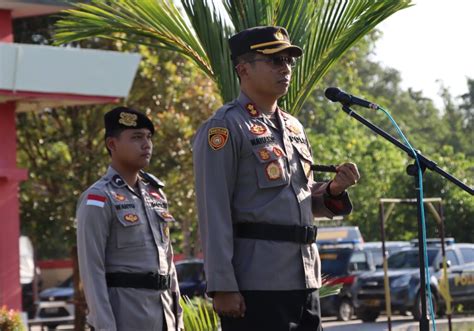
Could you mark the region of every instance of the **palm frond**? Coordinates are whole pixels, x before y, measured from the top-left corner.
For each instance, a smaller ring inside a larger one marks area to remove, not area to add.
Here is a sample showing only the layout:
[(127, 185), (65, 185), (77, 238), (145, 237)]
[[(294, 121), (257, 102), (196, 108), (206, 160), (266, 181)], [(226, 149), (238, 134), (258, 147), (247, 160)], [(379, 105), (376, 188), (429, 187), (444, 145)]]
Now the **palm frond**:
[(223, 22), (224, 20), (215, 5), (211, 8), (206, 0), (182, 0), (183, 5), (199, 40), (206, 52), (211, 67), (216, 77), (216, 81), (223, 100), (228, 101), (232, 100), (238, 93), (239, 88), (238, 83), (230, 57), (230, 50), (228, 46), (228, 38), (232, 35), (234, 30)]
[(157, 47), (177, 51), (192, 61), (207, 75), (214, 80), (224, 101), (230, 101), (238, 94), (238, 84), (230, 57), (227, 40), (236, 31), (259, 25), (283, 25), (290, 33), (293, 42), (304, 49), (304, 53), (293, 73), (293, 78), (288, 93), (282, 100), (283, 107), (293, 114), (298, 113), (317, 83), (340, 57), (355, 43), (383, 20), (400, 10), (411, 6), (411, 0), (269, 0), (221, 0), (231, 22), (224, 19), (214, 1), (204, 0), (181, 0), (185, 13), (181, 13), (171, 0), (121, 0), (108, 3), (101, 0), (92, 0), (90, 4), (77, 4), (75, 9), (65, 11), (66, 16), (57, 23), (56, 43), (65, 43), (91, 37), (101, 37), (127, 41), (140, 44), (151, 44)]
[[(409, 0), (396, 0), (392, 1), (378, 0), (361, 0), (357, 1), (345, 0), (338, 0), (298, 1), (284, 0), (281, 5), (281, 9), (278, 13), (277, 24), (286, 27), (291, 33), (292, 40), (304, 49), (304, 54), (300, 60), (293, 74), (292, 82), (287, 95), (282, 101), (283, 107), (293, 114), (297, 114), (318, 82), (338, 59), (342, 57), (347, 50), (382, 21), (396, 12), (411, 5)], [(298, 12), (297, 19), (291, 13)]]
[(172, 1), (160, 0), (153, 1), (149, 0), (137, 1), (116, 1), (111, 4), (100, 0), (92, 0), (90, 4), (75, 4), (76, 9), (65, 10), (66, 17), (56, 23), (55, 43), (59, 44), (72, 42), (92, 37), (99, 37), (113, 39), (119, 39), (143, 45), (148, 40), (153, 40), (156, 47), (177, 51), (194, 62), (200, 69), (210, 77), (215, 79), (214, 73), (210, 65), (207, 54), (198, 38)]
[(183, 318), (184, 322), (185, 330), (202, 331), (218, 331), (218, 318), (216, 313), (214, 312), (210, 303), (204, 299), (198, 297), (191, 299), (186, 296), (180, 298), (180, 304), (183, 309)]

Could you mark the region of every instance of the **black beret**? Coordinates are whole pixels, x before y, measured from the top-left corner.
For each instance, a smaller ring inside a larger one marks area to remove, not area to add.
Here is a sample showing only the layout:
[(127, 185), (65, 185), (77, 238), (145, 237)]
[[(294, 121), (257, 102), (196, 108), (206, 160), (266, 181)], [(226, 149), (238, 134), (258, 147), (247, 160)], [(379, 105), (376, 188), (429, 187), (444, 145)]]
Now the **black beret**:
[(232, 59), (249, 52), (258, 52), (264, 54), (274, 54), (286, 50), (290, 51), (290, 56), (295, 57), (301, 56), (303, 52), (301, 48), (291, 44), (287, 30), (285, 28), (277, 26), (258, 26), (260, 27), (255, 27), (244, 30), (236, 34), (229, 39), (229, 44), (231, 51), (231, 55)]
[(105, 137), (108, 137), (112, 135), (118, 131), (116, 130), (133, 129), (140, 129), (145, 128), (149, 129), (152, 134), (154, 134), (154, 126), (151, 120), (144, 114), (131, 108), (125, 107), (120, 106), (115, 108), (108, 112), (104, 115)]

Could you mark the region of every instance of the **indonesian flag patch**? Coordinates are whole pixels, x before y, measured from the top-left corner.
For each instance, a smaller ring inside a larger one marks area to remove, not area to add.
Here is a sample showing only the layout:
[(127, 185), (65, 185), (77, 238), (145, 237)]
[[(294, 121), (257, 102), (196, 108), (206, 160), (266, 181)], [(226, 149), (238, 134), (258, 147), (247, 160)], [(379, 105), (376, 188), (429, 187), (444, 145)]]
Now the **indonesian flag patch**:
[(102, 208), (104, 207), (106, 199), (106, 197), (104, 196), (97, 195), (93, 194), (89, 194), (87, 197), (87, 200), (86, 205), (96, 206)]

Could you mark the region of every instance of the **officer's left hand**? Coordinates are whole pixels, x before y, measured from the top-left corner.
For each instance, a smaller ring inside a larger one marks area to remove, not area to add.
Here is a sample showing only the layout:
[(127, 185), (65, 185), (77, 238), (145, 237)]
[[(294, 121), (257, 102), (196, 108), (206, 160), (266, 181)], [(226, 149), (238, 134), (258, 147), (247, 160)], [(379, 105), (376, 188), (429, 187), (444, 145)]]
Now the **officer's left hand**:
[(336, 196), (342, 193), (349, 187), (355, 185), (360, 178), (360, 175), (356, 164), (352, 163), (346, 163), (337, 166), (336, 169), (337, 172), (330, 185), (329, 189), (332, 195)]

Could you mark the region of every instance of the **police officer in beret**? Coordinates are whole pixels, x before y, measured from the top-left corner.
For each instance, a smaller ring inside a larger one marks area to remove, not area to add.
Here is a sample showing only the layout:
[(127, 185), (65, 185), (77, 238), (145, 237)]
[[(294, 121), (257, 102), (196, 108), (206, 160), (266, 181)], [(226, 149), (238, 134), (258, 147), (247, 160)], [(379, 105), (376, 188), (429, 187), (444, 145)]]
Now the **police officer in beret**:
[(314, 182), (311, 168), (313, 157), (311, 147), (302, 125), (297, 119), (277, 106), (277, 100), (287, 93), (295, 60), (303, 54), (302, 49), (291, 44), (287, 31), (283, 27), (265, 26), (247, 29), (231, 37), (229, 41), (233, 62), (240, 81), (241, 92), (238, 98), (218, 109), (198, 130), (193, 143), (196, 194), (208, 292), (213, 298), (214, 309), (220, 316), (223, 331), (260, 331), (321, 330), (318, 289), (321, 285), (320, 260), (315, 242), (317, 230), (313, 223), (313, 216), (330, 216), (350, 214), (352, 207), (346, 189), (355, 184), (360, 177), (355, 163), (343, 163), (337, 167), (337, 173), (329, 183)]
[(164, 185), (159, 179), (141, 170), (149, 165), (152, 154), (152, 137), (154, 133), (153, 123), (142, 113), (127, 107), (118, 107), (105, 114), (105, 143), (112, 160), (106, 174), (86, 190), (79, 199), (76, 216), (77, 222), (77, 240), (79, 268), (89, 312), (87, 321), (95, 330), (112, 331), (133, 331), (138, 330), (169, 331), (182, 329), (182, 312), (179, 303), (179, 291), (170, 238), (169, 227), (175, 221), (168, 209), (168, 203), (163, 190)]

